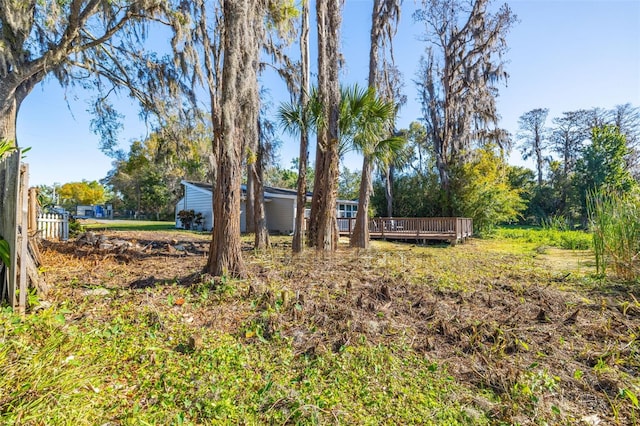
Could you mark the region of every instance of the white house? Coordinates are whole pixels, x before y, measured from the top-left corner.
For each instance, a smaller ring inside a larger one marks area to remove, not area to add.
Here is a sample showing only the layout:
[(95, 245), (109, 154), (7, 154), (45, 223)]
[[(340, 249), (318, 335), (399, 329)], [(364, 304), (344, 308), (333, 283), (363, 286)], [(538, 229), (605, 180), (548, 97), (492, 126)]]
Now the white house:
[[(271, 187), (265, 187), (264, 193), (265, 203), (265, 214), (267, 221), (267, 228), (272, 233), (289, 234), (293, 232), (296, 212), (296, 190)], [(210, 230), (213, 224), (212, 197), (212, 188), (211, 184), (183, 180), (181, 183), (184, 187), (184, 197), (178, 201), (175, 211), (177, 228), (183, 227), (177, 214), (183, 210), (193, 210), (196, 214), (201, 213), (203, 217), (203, 222), (202, 226), (204, 230)], [(337, 200), (337, 217), (355, 217), (357, 210), (357, 201), (343, 200)], [(245, 202), (246, 186), (242, 185), (241, 211), (240, 224), (241, 232), (246, 232), (246, 213)], [(310, 201), (311, 197), (309, 193), (306, 200)]]
[(70, 213), (75, 217), (88, 218), (106, 218), (113, 219), (113, 209), (111, 203), (106, 205), (77, 205)]

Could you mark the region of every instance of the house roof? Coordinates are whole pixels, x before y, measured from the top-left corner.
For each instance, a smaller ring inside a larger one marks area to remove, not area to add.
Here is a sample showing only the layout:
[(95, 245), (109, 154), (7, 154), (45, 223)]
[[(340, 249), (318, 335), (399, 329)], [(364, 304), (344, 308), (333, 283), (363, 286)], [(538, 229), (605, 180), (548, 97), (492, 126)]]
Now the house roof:
[[(283, 195), (288, 197), (297, 195), (297, 191), (292, 189), (280, 188), (268, 186), (264, 186), (264, 192), (273, 195)], [(181, 183), (191, 185), (205, 191), (212, 192), (213, 190), (212, 185), (209, 183), (200, 182), (183, 180)], [(353, 203), (357, 204), (357, 200), (338, 200), (336, 202), (353, 204)], [(246, 184), (241, 184), (242, 195), (246, 194)], [(307, 192), (307, 197), (312, 197), (313, 193), (311, 192)]]
[[(293, 196), (297, 194), (296, 190), (266, 186), (264, 186), (264, 190), (266, 193)], [(191, 185), (203, 190), (207, 191), (212, 192), (213, 189), (211, 184), (209, 183), (191, 181), (183, 180), (182, 183)], [(246, 192), (246, 184), (242, 184), (241, 187), (242, 193), (245, 194)], [(313, 194), (308, 193), (309, 196)]]

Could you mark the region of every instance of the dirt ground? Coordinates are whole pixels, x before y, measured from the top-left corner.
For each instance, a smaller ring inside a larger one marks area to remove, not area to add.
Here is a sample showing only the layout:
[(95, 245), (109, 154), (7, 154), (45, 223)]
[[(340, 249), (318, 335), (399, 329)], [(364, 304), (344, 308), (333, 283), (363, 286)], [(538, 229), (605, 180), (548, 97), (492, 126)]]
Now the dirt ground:
[[(369, 344), (391, 343), (403, 345), (446, 367), (455, 380), (478, 391), (470, 404), (502, 421), (532, 424), (557, 412), (559, 422), (585, 424), (631, 424), (637, 420), (638, 370), (640, 366), (640, 292), (638, 287), (590, 279), (592, 265), (588, 254), (551, 249), (537, 255), (517, 255), (491, 250), (491, 245), (478, 241), (450, 248), (379, 244), (366, 253), (341, 247), (337, 255), (323, 258), (312, 252), (293, 259), (288, 239), (276, 239), (272, 252), (255, 254), (248, 242), (245, 247), (250, 279), (233, 283), (239, 290), (234, 298), (218, 303), (186, 306), (192, 328), (211, 327), (237, 335), (247, 321), (260, 322), (265, 338), (276, 332), (289, 337), (298, 351), (311, 356), (361, 342), (363, 335)], [(106, 247), (78, 242), (45, 243), (43, 253), (45, 277), (52, 287), (50, 298), (53, 303), (75, 298), (83, 299), (98, 289), (117, 290), (120, 297), (129, 297), (135, 302), (166, 305), (167, 285), (196, 287), (204, 282), (219, 282), (201, 273), (208, 253), (209, 236), (174, 232), (118, 232), (103, 232)], [(266, 317), (260, 313), (276, 302), (282, 307), (277, 314)], [(144, 294), (133, 289), (153, 289)]]

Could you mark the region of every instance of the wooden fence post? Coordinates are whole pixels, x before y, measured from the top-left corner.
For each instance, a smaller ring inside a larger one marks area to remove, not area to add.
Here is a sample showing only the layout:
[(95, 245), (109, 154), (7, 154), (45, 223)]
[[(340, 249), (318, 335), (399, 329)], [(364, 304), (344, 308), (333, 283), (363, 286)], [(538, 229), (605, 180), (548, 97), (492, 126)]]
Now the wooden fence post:
[(28, 283), (27, 279), (28, 249), (29, 240), (28, 229), (28, 208), (29, 204), (28, 197), (28, 165), (22, 164), (20, 168), (19, 189), (19, 204), (20, 208), (17, 212), (19, 216), (18, 236), (19, 252), (19, 269), (18, 273), (19, 281), (19, 287), (18, 310), (23, 316), (26, 312), (27, 300), (27, 288)]
[(10, 248), (10, 260), (9, 265), (5, 265), (3, 272), (2, 289), (0, 293), (0, 298), (7, 300), (11, 307), (15, 307), (17, 303), (16, 296), (17, 268), (17, 248), (18, 238), (17, 231), (19, 191), (20, 158), (21, 154), (18, 149), (2, 159), (0, 166), (0, 190), (2, 193), (0, 199), (0, 236), (6, 240)]

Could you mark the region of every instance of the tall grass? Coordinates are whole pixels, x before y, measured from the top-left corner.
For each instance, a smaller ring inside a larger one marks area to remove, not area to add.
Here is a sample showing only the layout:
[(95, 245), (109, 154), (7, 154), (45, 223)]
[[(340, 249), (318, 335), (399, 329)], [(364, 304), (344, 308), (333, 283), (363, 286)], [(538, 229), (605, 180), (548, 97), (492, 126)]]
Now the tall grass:
[(615, 192), (601, 192), (589, 194), (587, 202), (590, 224), (592, 230), (594, 250), (596, 259), (596, 268), (598, 273), (605, 274), (608, 268), (612, 269), (616, 277), (626, 280), (636, 280), (640, 275), (640, 194), (636, 192), (629, 194), (619, 194)]
[(495, 235), (500, 238), (512, 239), (524, 242), (556, 247), (569, 250), (589, 250), (592, 246), (591, 235), (587, 232), (575, 230), (560, 230), (549, 226), (541, 228), (505, 227), (497, 229)]

